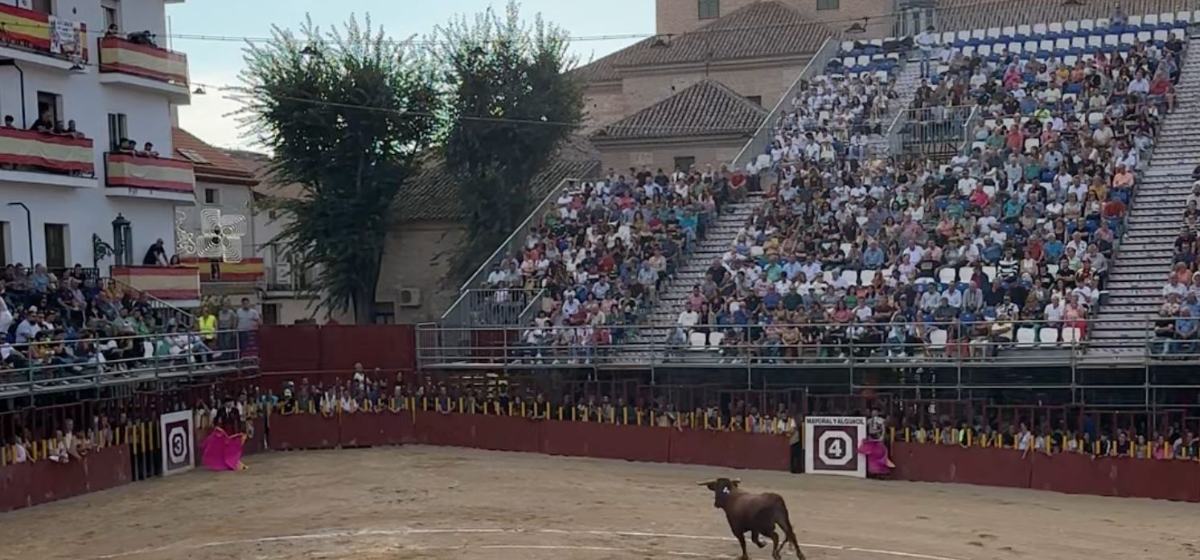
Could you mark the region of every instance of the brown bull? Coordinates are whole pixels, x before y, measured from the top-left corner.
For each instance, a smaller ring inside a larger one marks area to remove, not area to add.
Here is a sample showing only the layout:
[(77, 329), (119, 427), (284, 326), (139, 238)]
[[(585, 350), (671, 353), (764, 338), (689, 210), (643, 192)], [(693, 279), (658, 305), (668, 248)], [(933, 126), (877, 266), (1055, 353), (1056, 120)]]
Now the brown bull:
[[(772, 556), (776, 560), (780, 560), (783, 548), (790, 542), (800, 560), (806, 560), (800, 549), (783, 499), (779, 494), (769, 493), (753, 494), (745, 492), (738, 488), (740, 480), (721, 478), (714, 480), (697, 483), (715, 492), (714, 507), (724, 509), (731, 530), (739, 542), (742, 550), (741, 560), (748, 560), (745, 537), (745, 532), (750, 532), (752, 541), (761, 548), (766, 544), (760, 540), (760, 535), (767, 535), (773, 542)], [(785, 537), (781, 544), (776, 526), (782, 529)]]

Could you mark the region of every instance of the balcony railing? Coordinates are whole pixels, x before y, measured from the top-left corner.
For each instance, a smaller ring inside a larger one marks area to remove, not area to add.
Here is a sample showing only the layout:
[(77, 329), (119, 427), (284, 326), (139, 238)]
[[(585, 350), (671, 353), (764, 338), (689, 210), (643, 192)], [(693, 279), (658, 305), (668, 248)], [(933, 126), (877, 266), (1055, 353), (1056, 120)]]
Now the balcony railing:
[(99, 39), (100, 53), (99, 71), (103, 73), (120, 73), (188, 88), (188, 64), (186, 55), (152, 45), (133, 42), (121, 37), (107, 36)]
[(220, 259), (208, 259), (193, 257), (181, 259), (184, 266), (198, 269), (200, 283), (233, 283), (256, 282), (262, 279), (264, 275), (264, 266), (262, 257), (243, 257), (239, 262), (224, 262)]
[(56, 135), (17, 129), (0, 128), (0, 171), (20, 171), (86, 177), (95, 177), (93, 143), (92, 139)]
[[(423, 367), (596, 367), (658, 367), (669, 364), (687, 367), (765, 367), (855, 368), (976, 367), (1144, 367), (1154, 364), (1194, 366), (1200, 359), (1200, 341), (1178, 340), (1155, 336), (1155, 321), (1107, 321), (1095, 320), (1052, 323), (1035, 320), (979, 320), (969, 323), (814, 323), (791, 325), (699, 325), (691, 328), (623, 325), (548, 327), (418, 325), (418, 363)], [(1091, 338), (1091, 332), (1116, 326), (1131, 333), (1125, 338)], [(644, 331), (669, 331), (666, 337)]]
[(168, 158), (139, 156), (131, 154), (110, 152), (105, 154), (106, 174), (106, 186), (111, 187), (119, 187), (169, 192), (190, 195), (194, 195), (195, 177), (192, 163), (188, 161)]
[(88, 58), (86, 24), (28, 9), (0, 3), (0, 48), (9, 48), (25, 51), (39, 55), (74, 62), (86, 62)]
[(130, 266), (128, 267), (113, 267), (111, 273), (113, 280), (139, 291), (173, 306), (192, 307), (200, 301), (200, 274), (198, 268), (183, 266)]

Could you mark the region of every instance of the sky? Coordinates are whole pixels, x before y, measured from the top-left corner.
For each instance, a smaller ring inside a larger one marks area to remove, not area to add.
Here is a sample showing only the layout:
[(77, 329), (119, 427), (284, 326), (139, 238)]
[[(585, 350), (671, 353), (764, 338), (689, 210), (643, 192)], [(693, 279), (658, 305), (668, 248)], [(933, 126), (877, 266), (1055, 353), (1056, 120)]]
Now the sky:
[[(272, 25), (295, 29), (310, 15), (315, 24), (326, 28), (344, 23), (353, 15), (360, 19), (369, 14), (374, 25), (383, 27), (387, 34), (398, 39), (427, 35), (437, 26), (461, 14), (471, 15), (492, 6), (502, 12), (507, 0), (288, 0), (187, 0), (167, 7), (171, 49), (187, 54), (191, 81), (197, 85), (214, 86), (239, 84), (237, 76), (243, 65), (244, 42), (182, 38), (175, 35), (263, 38), (269, 36)], [(530, 19), (538, 13), (576, 37), (642, 34), (654, 32), (654, 0), (607, 0), (597, 3), (574, 0), (520, 0), (521, 14)], [(214, 146), (234, 148), (254, 148), (242, 135), (236, 120), (228, 115), (239, 107), (238, 103), (226, 97), (214, 87), (205, 87), (206, 95), (192, 95), (191, 105), (179, 109), (181, 126)], [(572, 44), (572, 52), (580, 58), (581, 64), (632, 44), (636, 39), (578, 41)]]

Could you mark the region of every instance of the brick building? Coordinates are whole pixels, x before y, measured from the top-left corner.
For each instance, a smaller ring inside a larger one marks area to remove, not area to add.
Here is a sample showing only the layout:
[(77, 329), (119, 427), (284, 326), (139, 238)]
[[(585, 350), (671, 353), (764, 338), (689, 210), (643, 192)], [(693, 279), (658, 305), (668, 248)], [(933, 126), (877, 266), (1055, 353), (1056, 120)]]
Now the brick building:
[(703, 79), (671, 96), (632, 115), (602, 128), (591, 135), (590, 139), (601, 152), (604, 166), (622, 172), (631, 167), (643, 167), (686, 170), (693, 165), (717, 164), (731, 162), (767, 116), (767, 110), (716, 80)]
[[(766, 108), (773, 107), (803, 70), (808, 61), (836, 32), (828, 26), (812, 21), (783, 0), (738, 2), (719, 17), (685, 33), (649, 38), (593, 62), (577, 70), (588, 83), (585, 95), (588, 117), (585, 128), (602, 152), (616, 148), (622, 153), (604, 156), (605, 162), (621, 162), (620, 168), (631, 165), (630, 155), (635, 152), (657, 156), (645, 164), (666, 168), (673, 165), (672, 153), (695, 153), (697, 164), (722, 163), (702, 157), (729, 154), (727, 147), (714, 148), (709, 137), (693, 150), (656, 150), (632, 149), (627, 145), (613, 145), (618, 135), (602, 129), (683, 93), (704, 80), (720, 86), (708, 87), (703, 91), (737, 95)], [(703, 115), (706, 96), (692, 95), (672, 101), (672, 110), (679, 114)], [(683, 101), (701, 103), (693, 108), (680, 106)], [(659, 16), (661, 21), (663, 5), (677, 2), (661, 0)], [(688, 0), (694, 17), (696, 0)], [(676, 144), (689, 140), (677, 137)]]
[[(865, 17), (866, 32), (863, 37), (883, 37), (892, 34), (893, 14), (911, 2), (903, 2), (895, 0), (780, 0), (780, 4), (787, 6), (807, 21), (825, 24), (832, 29), (839, 30), (847, 28), (853, 23), (863, 23)], [(656, 32), (661, 35), (673, 34), (677, 35), (694, 31), (713, 21), (755, 4), (763, 3), (762, 0), (656, 0)]]

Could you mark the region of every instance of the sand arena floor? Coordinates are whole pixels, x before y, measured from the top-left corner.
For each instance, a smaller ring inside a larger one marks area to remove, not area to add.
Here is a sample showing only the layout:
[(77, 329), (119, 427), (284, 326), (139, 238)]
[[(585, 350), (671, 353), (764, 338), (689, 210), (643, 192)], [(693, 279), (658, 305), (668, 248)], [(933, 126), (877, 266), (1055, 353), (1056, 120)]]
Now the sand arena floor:
[[(746, 489), (775, 491), (785, 496), (804, 552), (813, 560), (1160, 559), (1200, 558), (1200, 505), (1076, 496), (965, 486), (866, 481), (775, 473), (551, 457), (536, 455), (413, 446), (397, 448), (266, 454), (250, 458), (251, 471), (236, 474), (197, 472), (0, 515), (0, 558), (49, 560), (68, 559), (176, 560), (369, 559), (489, 560), (731, 558), (738, 553), (721, 513), (712, 507), (712, 496), (693, 482), (725, 474), (740, 477)], [(769, 550), (751, 546), (751, 558), (770, 559)]]

